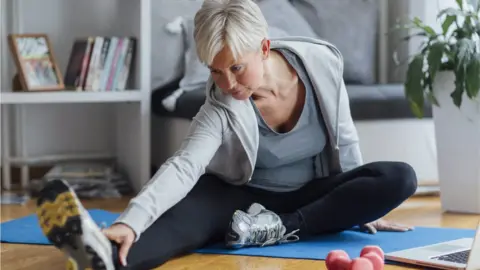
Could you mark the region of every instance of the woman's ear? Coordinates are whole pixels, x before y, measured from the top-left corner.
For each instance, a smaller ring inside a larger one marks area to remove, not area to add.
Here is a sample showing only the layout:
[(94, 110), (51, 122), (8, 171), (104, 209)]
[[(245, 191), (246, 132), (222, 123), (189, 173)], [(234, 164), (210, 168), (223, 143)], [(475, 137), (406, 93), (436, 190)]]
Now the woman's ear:
[(267, 59), (270, 53), (270, 40), (268, 39), (263, 39), (261, 45), (262, 59), (265, 60)]

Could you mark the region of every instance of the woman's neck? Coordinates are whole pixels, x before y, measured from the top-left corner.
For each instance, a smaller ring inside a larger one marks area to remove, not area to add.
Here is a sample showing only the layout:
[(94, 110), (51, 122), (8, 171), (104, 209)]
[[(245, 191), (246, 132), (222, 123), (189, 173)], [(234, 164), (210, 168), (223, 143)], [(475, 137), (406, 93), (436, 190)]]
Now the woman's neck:
[(296, 73), (294, 69), (290, 65), (286, 59), (279, 53), (273, 50), (272, 50), (268, 58), (264, 63), (264, 81), (261, 87), (260, 87), (253, 93), (252, 97), (254, 100), (259, 99), (263, 99), (278, 98), (282, 99), (288, 97), (292, 88), (298, 84), (298, 78)]

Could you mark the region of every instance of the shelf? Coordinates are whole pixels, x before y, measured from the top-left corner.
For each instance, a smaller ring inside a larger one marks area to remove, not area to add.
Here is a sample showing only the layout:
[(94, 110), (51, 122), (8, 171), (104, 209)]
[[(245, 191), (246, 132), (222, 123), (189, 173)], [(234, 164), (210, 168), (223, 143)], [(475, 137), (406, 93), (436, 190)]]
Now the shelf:
[(8, 162), (15, 165), (48, 165), (54, 164), (57, 162), (78, 161), (99, 160), (105, 160), (112, 159), (116, 156), (110, 153), (94, 153), (80, 154), (77, 153), (73, 154), (66, 154), (46, 155), (34, 157), (9, 157)]
[(108, 103), (131, 102), (140, 102), (142, 99), (142, 92), (139, 90), (124, 90), (126, 91), (114, 92), (87, 92), (65, 91), (37, 92), (4, 92), (0, 93), (0, 104), (38, 104), (61, 103)]

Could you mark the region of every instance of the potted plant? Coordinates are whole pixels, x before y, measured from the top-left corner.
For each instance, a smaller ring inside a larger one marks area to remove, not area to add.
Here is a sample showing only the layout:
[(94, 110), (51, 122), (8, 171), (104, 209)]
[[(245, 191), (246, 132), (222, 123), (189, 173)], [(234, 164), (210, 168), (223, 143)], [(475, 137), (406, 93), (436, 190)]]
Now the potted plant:
[(441, 31), (435, 31), (433, 27), (427, 25), (417, 18), (410, 21), (403, 29), (408, 29), (411, 34), (404, 40), (409, 40), (412, 36), (421, 37), (423, 42), (418, 52), (409, 57), (406, 78), (404, 84), (406, 97), (410, 103), (412, 111), (417, 117), (422, 118), (426, 102), (432, 104), (437, 154), (437, 160), (442, 208), (447, 211), (480, 213), (480, 60), (480, 7), (479, 0), (472, 0), (466, 1), (456, 0), (456, 6), (439, 11), (437, 18), (441, 24)]

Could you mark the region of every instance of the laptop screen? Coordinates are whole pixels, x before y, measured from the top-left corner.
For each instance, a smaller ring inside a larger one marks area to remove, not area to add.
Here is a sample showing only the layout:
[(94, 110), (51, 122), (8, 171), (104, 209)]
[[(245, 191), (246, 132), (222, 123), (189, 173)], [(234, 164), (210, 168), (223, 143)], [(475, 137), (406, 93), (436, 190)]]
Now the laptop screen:
[(470, 254), (469, 259), (466, 270), (480, 270), (480, 221), (477, 227), (477, 229), (475, 238), (473, 244)]

